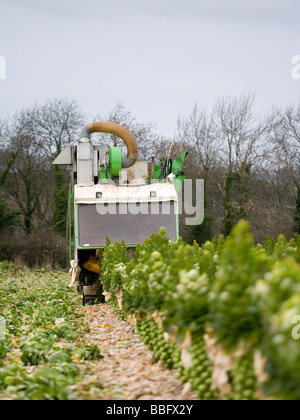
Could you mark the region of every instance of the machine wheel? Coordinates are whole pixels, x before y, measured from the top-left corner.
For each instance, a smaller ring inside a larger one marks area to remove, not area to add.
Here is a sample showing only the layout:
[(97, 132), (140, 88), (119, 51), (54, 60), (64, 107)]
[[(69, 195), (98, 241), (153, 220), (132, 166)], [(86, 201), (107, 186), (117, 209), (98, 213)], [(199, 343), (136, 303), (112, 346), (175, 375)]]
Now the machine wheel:
[(103, 295), (102, 296), (103, 288), (99, 280), (98, 280), (92, 285), (84, 285), (82, 288), (82, 298), (83, 306), (85, 306), (88, 301), (96, 301), (96, 298), (98, 303), (102, 303), (106, 300), (105, 299)]

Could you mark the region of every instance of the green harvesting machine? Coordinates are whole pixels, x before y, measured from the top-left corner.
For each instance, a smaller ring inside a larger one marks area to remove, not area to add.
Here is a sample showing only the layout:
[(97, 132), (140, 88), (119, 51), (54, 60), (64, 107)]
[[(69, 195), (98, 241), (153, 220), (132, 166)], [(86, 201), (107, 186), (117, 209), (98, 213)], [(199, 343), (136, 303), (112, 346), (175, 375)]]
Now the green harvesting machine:
[[(105, 247), (107, 240), (124, 242), (129, 253), (133, 253), (137, 243), (141, 243), (154, 232), (158, 232), (164, 226), (171, 241), (176, 241), (179, 236), (179, 200), (178, 193), (181, 189), (184, 178), (182, 168), (187, 152), (183, 152), (178, 158), (173, 160), (169, 157), (160, 158), (157, 165), (153, 156), (148, 161), (138, 161), (138, 146), (135, 138), (125, 127), (109, 122), (93, 122), (83, 128), (77, 146), (73, 145), (66, 147), (54, 161), (52, 165), (68, 165), (72, 167), (69, 195), (69, 206), (68, 210), (71, 271), (72, 277), (70, 288), (78, 282), (78, 291), (83, 294), (83, 303), (95, 297), (100, 286), (99, 277), (99, 264), (98, 259), (99, 251)], [(110, 147), (106, 145), (94, 145), (91, 140), (92, 133), (107, 133), (122, 138), (127, 148), (127, 156), (122, 156), (122, 147)]]

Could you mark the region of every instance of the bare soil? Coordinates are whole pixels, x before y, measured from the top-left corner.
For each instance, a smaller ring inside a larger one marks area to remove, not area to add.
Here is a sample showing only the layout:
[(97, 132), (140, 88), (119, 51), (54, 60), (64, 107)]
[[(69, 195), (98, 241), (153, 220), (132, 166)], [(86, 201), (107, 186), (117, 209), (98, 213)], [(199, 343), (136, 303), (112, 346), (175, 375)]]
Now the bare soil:
[[(188, 384), (184, 386), (174, 375), (176, 371), (167, 370), (160, 361), (156, 363), (153, 354), (140, 339), (133, 327), (119, 317), (108, 304), (83, 307), (83, 311), (90, 327), (90, 331), (85, 338), (89, 344), (98, 346), (104, 359), (91, 364), (89, 375), (85, 377), (84, 381), (76, 385), (74, 390), (80, 393), (82, 398), (88, 398), (106, 400), (195, 400), (196, 396), (190, 389)], [(88, 391), (85, 396), (85, 389)]]

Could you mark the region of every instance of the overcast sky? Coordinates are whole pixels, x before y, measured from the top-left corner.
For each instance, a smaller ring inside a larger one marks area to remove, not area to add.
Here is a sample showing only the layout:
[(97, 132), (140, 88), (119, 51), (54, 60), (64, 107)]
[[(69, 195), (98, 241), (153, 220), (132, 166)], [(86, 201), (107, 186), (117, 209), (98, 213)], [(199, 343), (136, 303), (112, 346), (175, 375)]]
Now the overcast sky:
[(176, 126), (177, 116), (190, 112), (196, 101), (202, 106), (210, 106), (218, 96), (236, 95), (248, 90), (256, 92), (257, 112), (265, 112), (273, 104), (284, 107), (291, 103), (299, 104), (300, 81), (292, 78), (292, 58), (300, 53), (300, 0), (0, 0), (0, 56), (4, 56), (6, 61), (6, 80), (0, 80), (0, 118), (5, 118), (7, 114), (61, 95), (77, 99), (83, 110), (90, 115), (104, 114), (118, 102), (122, 102), (140, 122), (155, 122), (158, 134), (172, 136)]

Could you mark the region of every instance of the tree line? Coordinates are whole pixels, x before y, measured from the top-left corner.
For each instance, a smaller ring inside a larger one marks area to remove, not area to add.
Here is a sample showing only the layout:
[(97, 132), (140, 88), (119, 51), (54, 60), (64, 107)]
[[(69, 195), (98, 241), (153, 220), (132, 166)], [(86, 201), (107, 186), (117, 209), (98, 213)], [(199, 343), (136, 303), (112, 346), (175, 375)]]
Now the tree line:
[[(283, 234), (288, 238), (300, 232), (300, 106), (291, 105), (285, 109), (272, 107), (263, 116), (255, 114), (255, 94), (245, 93), (239, 96), (218, 98), (211, 109), (202, 108), (196, 103), (189, 114), (179, 116), (173, 139), (167, 139), (157, 133), (152, 122), (138, 122), (130, 111), (119, 103), (105, 114), (87, 118), (77, 101), (63, 97), (49, 100), (44, 104), (21, 110), (0, 121), (0, 258), (18, 260), (31, 265), (63, 265), (67, 264), (66, 243), (66, 231), (69, 170), (50, 164), (66, 145), (77, 143), (81, 128), (90, 120), (104, 120), (123, 125), (130, 130), (137, 139), (139, 150), (139, 159), (150, 162), (153, 155), (158, 158), (171, 152), (173, 158), (185, 150), (189, 152), (184, 169), (188, 179), (205, 179), (205, 219), (201, 226), (186, 227), (182, 216), (181, 234), (188, 243), (197, 240), (200, 244), (218, 234), (228, 235), (239, 219), (248, 219), (251, 223), (256, 242), (264, 242), (265, 237)], [(113, 145), (122, 145), (118, 137), (98, 133), (93, 141)]]

